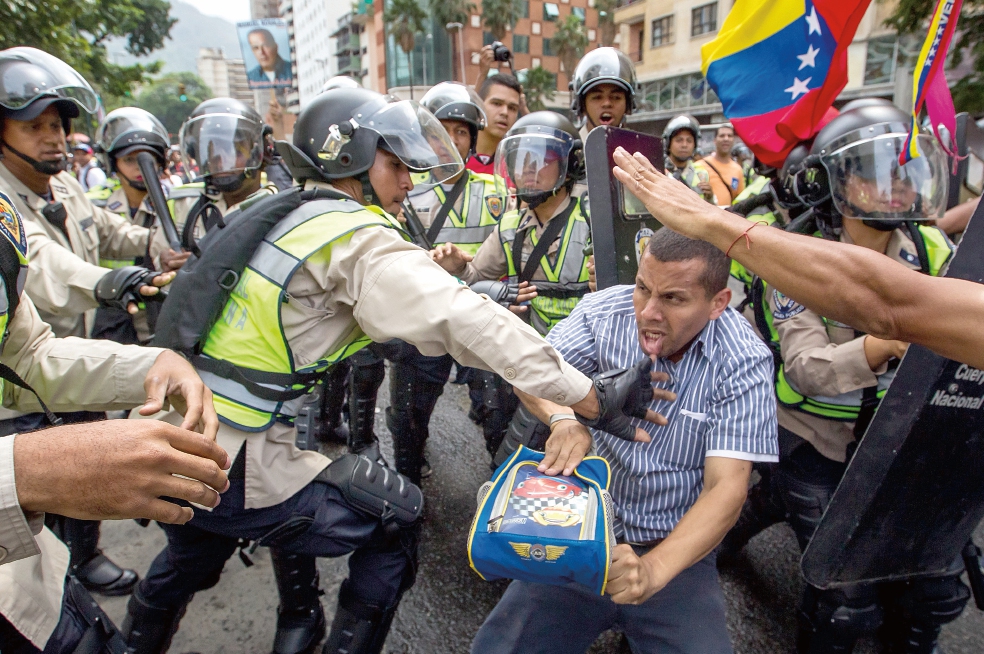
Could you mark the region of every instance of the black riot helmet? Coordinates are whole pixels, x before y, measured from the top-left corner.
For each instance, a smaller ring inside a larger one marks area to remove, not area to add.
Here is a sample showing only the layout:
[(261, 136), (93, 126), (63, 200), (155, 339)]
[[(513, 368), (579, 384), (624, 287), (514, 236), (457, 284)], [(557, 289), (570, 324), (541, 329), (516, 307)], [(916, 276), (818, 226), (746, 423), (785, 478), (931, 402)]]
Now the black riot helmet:
[(620, 87), (626, 93), (626, 113), (631, 114), (636, 108), (635, 94), (638, 87), (634, 67), (628, 57), (618, 49), (610, 47), (600, 47), (585, 54), (578, 63), (569, 83), (569, 89), (571, 93), (571, 111), (580, 121), (585, 118), (584, 100), (587, 93), (596, 86), (603, 84), (613, 84)]
[(776, 181), (773, 185), (778, 202), (783, 208), (790, 209), (796, 207), (804, 207), (803, 203), (795, 196), (793, 182), (796, 173), (801, 170), (803, 161), (810, 155), (810, 145), (807, 141), (795, 146), (787, 156), (778, 172)]
[[(49, 107), (54, 105), (59, 113), (66, 134), (71, 131), (71, 119), (80, 116), (80, 109), (94, 114), (99, 104), (97, 95), (83, 77), (65, 62), (43, 51), (28, 47), (15, 47), (0, 51), (0, 119), (5, 118), (21, 121), (32, 121)], [(4, 143), (5, 147), (43, 174), (54, 175), (65, 169), (68, 162), (67, 156), (60, 161), (38, 161), (21, 153)]]
[(145, 110), (135, 107), (122, 107), (109, 113), (98, 128), (94, 150), (102, 165), (107, 171), (116, 172), (115, 163), (117, 158), (138, 151), (146, 151), (154, 155), (162, 166), (165, 162), (170, 146), (170, 139), (167, 130), (157, 118)]
[(293, 143), (278, 141), (276, 146), (295, 179), (302, 183), (307, 180), (328, 181), (355, 178), (362, 181), (366, 198), (373, 203), (375, 195), (369, 183), (368, 172), (375, 160), (377, 148), (395, 154), (412, 172), (430, 172), (434, 184), (440, 183), (460, 173), (465, 168), (461, 157), (441, 123), (425, 108), (413, 101), (392, 101), (389, 97), (367, 89), (340, 89), (330, 90), (317, 96), (299, 115), (294, 127)]
[(474, 153), (479, 131), (484, 129), (487, 123), (482, 100), (470, 87), (458, 82), (442, 82), (431, 88), (421, 99), (421, 105), (430, 110), (438, 120), (453, 120), (467, 123), (471, 134), (470, 151)]
[(835, 235), (842, 218), (861, 219), (868, 226), (887, 231), (896, 229), (906, 222), (941, 218), (946, 205), (948, 174), (945, 155), (935, 138), (927, 134), (919, 134), (914, 144), (920, 155), (904, 165), (899, 164), (899, 155), (905, 151), (910, 125), (909, 116), (894, 106), (883, 104), (872, 104), (844, 112), (829, 122), (816, 136), (809, 155), (787, 182), (789, 189), (803, 205), (816, 208), (819, 221), (827, 235)]
[(509, 130), (497, 148), (494, 163), (495, 180), (497, 192), (501, 197), (514, 196), (534, 209), (555, 194), (561, 188), (571, 189), (576, 181), (584, 176), (584, 163), (583, 146), (578, 130), (570, 120), (558, 113), (550, 111), (539, 111), (522, 116)]
[(191, 170), (195, 161), (207, 186), (221, 192), (233, 192), (239, 190), (247, 179), (257, 176), (264, 162), (265, 144), (263, 119), (256, 110), (240, 101), (232, 98), (215, 98), (206, 101), (197, 106), (181, 126), (180, 133), (180, 145), (182, 158), (186, 167)]
[(662, 136), (664, 152), (668, 155), (670, 143), (675, 135), (684, 130), (688, 131), (692, 134), (694, 141), (695, 149), (700, 140), (700, 124), (693, 116), (686, 114), (682, 114), (671, 119), (665, 127)]
[(873, 106), (883, 106), (894, 107), (895, 105), (888, 99), (876, 97), (868, 97), (864, 98), (860, 98), (849, 101), (844, 106), (840, 108), (840, 113), (844, 113), (856, 109)]

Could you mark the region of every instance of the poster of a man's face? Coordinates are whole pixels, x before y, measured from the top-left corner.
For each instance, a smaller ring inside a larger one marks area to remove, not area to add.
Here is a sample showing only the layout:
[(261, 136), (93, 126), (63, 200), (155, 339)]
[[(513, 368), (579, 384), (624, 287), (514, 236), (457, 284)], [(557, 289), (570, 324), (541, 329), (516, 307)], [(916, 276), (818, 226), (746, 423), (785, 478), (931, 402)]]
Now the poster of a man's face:
[(285, 23), (279, 19), (263, 19), (238, 23), (237, 26), (250, 88), (257, 89), (290, 87), (292, 80), (289, 45), (289, 38)]

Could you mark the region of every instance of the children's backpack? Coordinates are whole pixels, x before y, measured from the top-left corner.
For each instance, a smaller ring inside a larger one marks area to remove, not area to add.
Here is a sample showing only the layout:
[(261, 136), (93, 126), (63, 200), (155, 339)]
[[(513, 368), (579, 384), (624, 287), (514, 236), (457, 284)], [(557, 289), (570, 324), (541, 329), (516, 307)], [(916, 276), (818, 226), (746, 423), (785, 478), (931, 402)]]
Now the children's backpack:
[(468, 537), (468, 554), (471, 567), (484, 580), (507, 578), (556, 585), (578, 583), (602, 595), (607, 584), (614, 538), (614, 506), (607, 490), (610, 478), (610, 469), (606, 460), (596, 456), (585, 457), (571, 477), (546, 475), (536, 470), (545, 455), (521, 446), (497, 470), (492, 479), (481, 487), (478, 494), (478, 508)]

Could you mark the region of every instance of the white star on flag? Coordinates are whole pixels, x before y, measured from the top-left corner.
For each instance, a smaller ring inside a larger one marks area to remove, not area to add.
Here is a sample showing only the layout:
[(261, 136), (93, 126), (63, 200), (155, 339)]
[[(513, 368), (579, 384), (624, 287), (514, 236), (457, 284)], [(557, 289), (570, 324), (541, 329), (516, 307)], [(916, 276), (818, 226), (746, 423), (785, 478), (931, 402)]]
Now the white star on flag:
[(810, 89), (807, 86), (812, 79), (812, 77), (802, 81), (797, 78), (794, 78), (794, 82), (792, 86), (784, 90), (784, 92), (790, 92), (792, 96), (791, 100), (795, 101), (799, 96), (808, 93)]
[(817, 54), (819, 54), (820, 50), (814, 48), (811, 43), (808, 47), (808, 52), (802, 55), (798, 55), (797, 57), (801, 62), (798, 70), (801, 70), (805, 67), (815, 67), (815, 59)]
[(812, 7), (810, 14), (806, 18), (807, 22), (809, 26), (809, 30), (808, 35), (812, 34), (815, 32), (820, 35), (822, 35), (819, 19), (817, 15), (814, 7)]

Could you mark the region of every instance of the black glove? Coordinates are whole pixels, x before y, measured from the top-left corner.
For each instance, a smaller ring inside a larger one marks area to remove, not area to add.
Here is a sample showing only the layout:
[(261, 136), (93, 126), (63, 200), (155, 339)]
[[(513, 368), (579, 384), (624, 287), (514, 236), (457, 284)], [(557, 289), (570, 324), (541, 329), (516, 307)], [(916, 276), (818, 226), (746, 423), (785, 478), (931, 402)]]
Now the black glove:
[(158, 273), (139, 266), (128, 266), (112, 270), (100, 279), (95, 288), (95, 296), (100, 306), (126, 310), (129, 303), (139, 304), (141, 302), (151, 300), (164, 300), (164, 294), (160, 292), (152, 296), (144, 296), (139, 293), (140, 286), (152, 285), (152, 280)]
[(515, 303), (518, 298), (519, 290), (519, 285), (514, 283), (508, 283), (500, 281), (487, 281), (483, 280), (474, 283), (470, 285), (470, 289), (479, 294), (485, 294), (493, 301), (505, 307), (507, 307)]
[(651, 378), (652, 360), (647, 357), (628, 369), (611, 370), (594, 376), (592, 380), (599, 406), (599, 414), (597, 418), (589, 420), (580, 415), (576, 415), (579, 422), (588, 427), (609, 433), (624, 440), (635, 441), (635, 428), (630, 424), (629, 417), (645, 419), (647, 409), (653, 398)]

